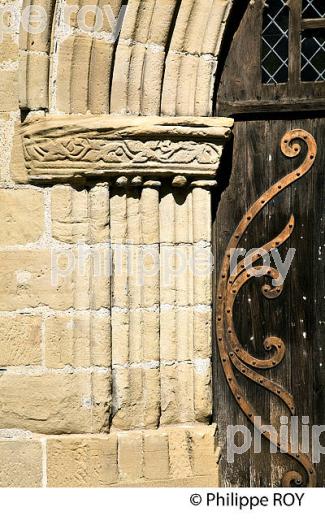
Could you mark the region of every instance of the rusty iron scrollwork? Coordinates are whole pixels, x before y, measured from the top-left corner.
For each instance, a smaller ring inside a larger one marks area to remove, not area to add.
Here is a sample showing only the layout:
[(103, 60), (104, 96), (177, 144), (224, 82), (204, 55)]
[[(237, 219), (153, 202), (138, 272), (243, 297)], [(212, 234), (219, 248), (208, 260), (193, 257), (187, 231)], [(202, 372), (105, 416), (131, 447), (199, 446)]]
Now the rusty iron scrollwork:
[[(236, 378), (237, 371), (252, 381), (269, 391), (280, 399), (287, 407), (291, 415), (295, 415), (295, 406), (294, 397), (278, 384), (260, 374), (256, 370), (271, 369), (278, 366), (284, 358), (286, 353), (286, 346), (281, 338), (273, 336), (265, 339), (263, 347), (271, 355), (266, 359), (259, 359), (248, 353), (241, 344), (235, 330), (233, 318), (234, 303), (239, 292), (245, 284), (256, 275), (256, 270), (264, 270), (258, 274), (266, 277), (270, 281), (262, 286), (262, 294), (270, 300), (279, 297), (283, 290), (283, 284), (274, 286), (271, 281), (279, 278), (280, 274), (276, 269), (258, 265), (248, 268), (261, 259), (261, 252), (257, 251), (247, 258), (245, 263), (239, 262), (235, 268), (230, 272), (232, 250), (237, 249), (241, 239), (253, 220), (263, 209), (268, 203), (289, 186), (297, 181), (309, 172), (315, 160), (317, 149), (316, 143), (312, 135), (300, 129), (296, 129), (286, 133), (281, 140), (281, 149), (284, 155), (290, 158), (297, 157), (301, 151), (301, 146), (297, 140), (305, 141), (308, 149), (307, 154), (302, 165), (269, 188), (250, 208), (239, 223), (228, 244), (221, 268), (217, 296), (216, 328), (218, 348), (227, 383), (238, 405), (252, 423), (270, 443), (280, 448), (278, 436), (263, 430), (257, 418), (258, 414), (245, 397)], [(312, 487), (316, 485), (316, 471), (308, 456), (300, 451), (294, 452), (289, 442), (285, 453), (300, 464), (304, 470), (304, 475), (297, 471), (287, 471), (282, 479), (283, 487), (308, 485)], [(285, 243), (292, 234), (296, 223), (292, 214), (287, 225), (278, 236), (263, 246), (262, 250), (269, 252)]]

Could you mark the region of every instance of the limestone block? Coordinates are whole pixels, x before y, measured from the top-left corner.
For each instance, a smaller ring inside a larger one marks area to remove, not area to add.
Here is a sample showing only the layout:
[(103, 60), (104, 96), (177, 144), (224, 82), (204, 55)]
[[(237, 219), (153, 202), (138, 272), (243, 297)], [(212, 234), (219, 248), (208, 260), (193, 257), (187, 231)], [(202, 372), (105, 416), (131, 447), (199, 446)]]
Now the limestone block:
[(0, 317), (0, 366), (4, 367), (7, 366), (32, 365), (41, 364), (41, 349), (40, 345), (41, 337), (40, 331), (41, 323), (41, 317), (21, 315), (22, 316), (4, 317)]
[(122, 487), (151, 488), (195, 488), (218, 487), (218, 480), (217, 475), (210, 475), (202, 477), (193, 477), (177, 479), (153, 480), (142, 480), (130, 483), (123, 483), (121, 482), (115, 485), (110, 486), (113, 487)]
[(111, 238), (113, 243), (142, 244), (157, 244), (159, 240), (159, 190), (152, 187), (145, 187), (141, 190), (137, 188), (128, 188), (127, 190), (117, 189), (111, 189), (110, 205), (111, 221)]
[(204, 41), (202, 47), (202, 54), (211, 54), (217, 56), (220, 51), (220, 47), (226, 24), (231, 8), (232, 8), (233, 0), (218, 0), (214, 2), (213, 10), (212, 8), (207, 25), (207, 29), (205, 35)]
[(92, 45), (90, 65), (89, 82), (89, 108), (92, 114), (101, 114), (109, 112), (110, 80), (111, 69), (114, 49), (113, 44), (102, 40), (94, 40)]
[(1, 460), (0, 471), (0, 487), (10, 487), (29, 488), (40, 487), (42, 484), (42, 450), (40, 442), (28, 440), (8, 440), (0, 439), (0, 456)]
[[(106, 13), (107, 8), (110, 7), (115, 18), (120, 14), (120, 9), (122, 4), (122, 0), (103, 0), (87, 0), (87, 4), (82, 0), (66, 0), (67, 5), (73, 6), (73, 8), (66, 18), (66, 23), (72, 28), (78, 29), (83, 28), (87, 33), (94, 34), (99, 33), (107, 37), (111, 36), (113, 28), (111, 24), (111, 19)], [(96, 18), (95, 13), (88, 8), (84, 13), (80, 10), (85, 6), (89, 7), (97, 6), (102, 10), (103, 18), (99, 16)]]
[(119, 477), (122, 482), (131, 482), (140, 480), (143, 476), (143, 433), (140, 431), (134, 431), (130, 432), (118, 432), (118, 467)]
[[(54, 10), (54, 0), (37, 0), (32, 2), (24, 2), (24, 7), (27, 5), (39, 6), (45, 11), (47, 18), (47, 23), (43, 31), (38, 29), (42, 27), (38, 21), (33, 21), (33, 15), (38, 20), (38, 10), (30, 10), (31, 19), (25, 21), (25, 24), (20, 24), (20, 48), (26, 50), (30, 50), (38, 52), (50, 52), (50, 39), (52, 26), (51, 21), (52, 14)], [(30, 25), (32, 31), (25, 31), (25, 27), (28, 29)]]
[(51, 193), (52, 231), (52, 236), (57, 240), (70, 243), (87, 242), (89, 231), (88, 190), (77, 190), (70, 186), (63, 186), (57, 185), (52, 188)]
[(139, 282), (142, 289), (141, 300), (142, 307), (152, 307), (159, 304), (160, 292), (159, 284), (160, 278), (159, 246), (157, 245), (141, 247), (141, 260), (140, 269), (137, 267), (137, 274), (135, 274), (135, 279)]
[(90, 190), (77, 190), (69, 186), (62, 186), (58, 185), (52, 188), (51, 193), (52, 205), (52, 234), (55, 239), (63, 242), (72, 243), (95, 243), (108, 242), (109, 238), (109, 195), (107, 186), (99, 184)]
[(6, 112), (15, 111), (19, 109), (18, 102), (18, 70), (5, 70), (1, 71), (0, 78), (0, 112)]
[(175, 216), (176, 206), (173, 192), (167, 188), (163, 188), (162, 190), (159, 208), (159, 216), (160, 238), (160, 242), (167, 244), (172, 244), (176, 243), (175, 228)]
[(130, 46), (130, 53), (125, 48), (124, 53), (127, 58), (129, 53), (129, 65), (127, 91), (127, 113), (137, 115), (141, 115), (141, 109), (143, 76), (145, 68), (145, 59), (147, 51), (145, 46), (141, 44), (135, 43)]
[(160, 432), (160, 434), (153, 432), (144, 433), (143, 439), (144, 443), (143, 445), (144, 453), (144, 477), (148, 480), (161, 480), (169, 478), (169, 439), (168, 432)]
[(69, 37), (59, 44), (58, 57), (58, 66), (56, 87), (54, 96), (51, 96), (51, 107), (64, 113), (69, 114), (71, 110), (71, 71), (73, 54), (74, 44), (74, 36)]
[(90, 57), (92, 42), (92, 37), (79, 34), (75, 36), (73, 50), (73, 56), (71, 66), (71, 112), (78, 114), (86, 114), (88, 107), (88, 83), (90, 64)]
[(175, 426), (159, 428), (155, 430), (141, 430), (125, 432), (113, 432), (108, 435), (77, 435), (50, 437), (47, 443), (47, 463), (48, 485), (52, 487), (154, 487), (188, 487), (205, 487), (218, 485), (218, 451), (215, 446), (215, 425), (194, 425), (192, 426)]
[(150, 31), (148, 31), (148, 42), (161, 46), (165, 46), (167, 43), (170, 29), (170, 25), (172, 21), (175, 10), (177, 6), (177, 0), (165, 0), (162, 2), (156, 2), (154, 8), (151, 20)]
[(18, 82), (18, 89), (19, 107), (24, 108), (28, 106), (27, 101), (27, 55), (25, 52), (24, 54), (20, 53), (19, 59)]
[(211, 357), (212, 347), (211, 331), (212, 309), (206, 308), (184, 307), (176, 308), (165, 306), (160, 309), (160, 359), (164, 361), (170, 361), (175, 360), (180, 361), (184, 361), (196, 359), (207, 359)]
[(183, 44), (193, 7), (195, 0), (183, 0), (181, 3), (171, 41), (171, 49), (174, 50), (181, 51), (183, 47)]
[(51, 257), (51, 252), (44, 250), (31, 250), (27, 251), (12, 251), (0, 252), (0, 310), (15, 310), (28, 307), (36, 307), (42, 305), (48, 305), (53, 308), (65, 309), (73, 306), (73, 285), (71, 275), (59, 277), (57, 284), (54, 282), (53, 277), (57, 271), (57, 265), (66, 268), (66, 264), (62, 265), (65, 258), (58, 259), (57, 263)]
[(165, 116), (176, 116), (176, 106), (178, 89), (177, 88), (178, 83), (182, 58), (182, 55), (174, 52), (175, 51), (170, 51), (167, 56), (165, 62), (165, 72), (162, 86), (161, 101), (161, 114)]
[(205, 360), (196, 360), (194, 363), (194, 398), (195, 420), (199, 422), (204, 422), (209, 423), (212, 415), (212, 368), (210, 358)]
[(153, 49), (149, 48), (146, 52), (144, 62), (144, 66), (142, 74), (142, 82), (141, 115), (147, 116), (160, 114), (161, 92), (161, 85), (164, 72), (165, 56), (165, 52), (153, 47)]
[[(23, 143), (21, 137), (19, 133), (21, 124), (17, 119), (13, 119), (10, 121), (12, 129), (8, 138), (5, 157), (5, 166), (4, 171), (7, 172), (7, 180), (11, 180), (19, 184), (28, 184), (28, 178), (26, 169), (25, 165)], [(9, 151), (10, 153), (8, 159), (7, 163), (6, 156)], [(0, 163), (0, 173), (1, 171), (1, 161)], [(14, 149), (14, 153), (10, 152)], [(6, 175), (3, 175), (4, 180)]]
[[(205, 483), (201, 480), (202, 486), (213, 485), (217, 485), (217, 462), (218, 454), (215, 445), (215, 426), (197, 426), (171, 427), (159, 428), (156, 432), (151, 431), (143, 432), (144, 476), (147, 482), (142, 481), (142, 485), (149, 485), (149, 481), (156, 481), (158, 486), (162, 486), (171, 485), (173, 481), (176, 485), (183, 486), (190, 482), (194, 483), (193, 476), (205, 477)], [(130, 432), (127, 435), (128, 439), (137, 432)]]
[(0, 378), (0, 428), (15, 428), (28, 430), (38, 433), (53, 434), (98, 432), (107, 431), (110, 395), (109, 390), (110, 385), (109, 376), (105, 374), (69, 373), (42, 373), (38, 375), (8, 374), (4, 373)]
[[(116, 221), (115, 219), (115, 215), (112, 214), (112, 219), (114, 219), (115, 228), (116, 232), (115, 236), (116, 242), (123, 242), (123, 238), (125, 239), (125, 243), (130, 244), (143, 244), (142, 231), (142, 222), (143, 218), (142, 211), (142, 206), (143, 192), (138, 188), (126, 188), (126, 198), (115, 199), (115, 203), (119, 200), (121, 204), (120, 208), (116, 205), (113, 207), (117, 209)], [(126, 219), (126, 224), (125, 228), (118, 223), (118, 219), (124, 214)], [(123, 206), (125, 203), (125, 213), (123, 210)], [(127, 233), (123, 237), (123, 230)], [(119, 237), (119, 228), (121, 230), (121, 234)], [(152, 215), (151, 216), (152, 220), (155, 220)]]
[(197, 65), (197, 77), (200, 82), (200, 89), (197, 88), (195, 94), (195, 106), (194, 111), (195, 115), (200, 114), (204, 114), (207, 116), (212, 116), (212, 110), (215, 81), (215, 74), (217, 67), (217, 58), (212, 57), (204, 55), (199, 58)]
[(10, 177), (10, 161), (14, 130), (14, 121), (10, 119), (8, 115), (0, 113), (0, 182), (8, 181)]
[(218, 453), (215, 446), (215, 426), (202, 426), (197, 425), (181, 427), (177, 426), (159, 428), (155, 430), (125, 432), (118, 435), (119, 465), (119, 482), (114, 486), (157, 487), (189, 487), (193, 486), (204, 487), (218, 485), (218, 470), (217, 463)]
[(170, 478), (180, 479), (181, 478), (192, 477), (192, 463), (191, 456), (189, 452), (189, 433), (187, 429), (181, 428), (175, 428), (169, 430), (169, 449), (170, 471)]
[(212, 252), (212, 248), (210, 245), (202, 247), (200, 244), (195, 244), (193, 248), (191, 262), (191, 270), (193, 274), (193, 295), (195, 305), (212, 305), (212, 276), (214, 265), (214, 258)]
[(188, 19), (182, 47), (182, 51), (191, 54), (197, 54), (201, 53), (202, 47), (202, 40), (204, 41), (206, 34), (208, 22), (213, 8), (214, 0), (198, 0), (193, 2), (193, 6)]
[(152, 244), (159, 243), (159, 190), (157, 189), (147, 187), (142, 190), (140, 205), (141, 213), (141, 223), (142, 239), (141, 243), (146, 244)]
[(130, 355), (129, 348), (129, 339), (131, 339), (129, 332), (129, 328), (130, 312), (126, 310), (122, 310), (117, 308), (112, 308), (112, 358), (114, 364), (124, 364), (128, 363)]
[(115, 367), (113, 371), (113, 415), (112, 424), (116, 429), (127, 430), (134, 428), (154, 428), (158, 426), (160, 407), (160, 391), (159, 368), (138, 368), (134, 367), (128, 368), (119, 368)]
[[(197, 89), (199, 57), (195, 55), (188, 54), (181, 56), (181, 60), (179, 72), (179, 76), (177, 88), (176, 115), (181, 116), (185, 116), (191, 114), (195, 114), (195, 97)], [(203, 88), (201, 84), (199, 88)], [(184, 84), (187, 87), (184, 89)]]
[(56, 248), (46, 250), (4, 251), (0, 252), (0, 310), (14, 310), (43, 305), (59, 310), (69, 309), (73, 307), (77, 309), (100, 309), (108, 306), (110, 299), (110, 281), (105, 268), (97, 268), (96, 263), (102, 256), (103, 252), (92, 252), (81, 247), (77, 248), (61, 250)]
[(31, 109), (43, 109), (48, 108), (49, 99), (48, 98), (48, 87), (49, 65), (49, 58), (47, 55), (29, 54), (27, 56), (27, 77), (26, 81), (27, 95), (27, 106)]
[[(215, 426), (211, 425), (210, 427), (194, 428), (188, 432), (192, 448), (192, 462), (193, 474), (197, 476), (202, 476), (208, 474), (212, 475), (217, 473), (216, 468), (216, 460), (218, 456), (216, 447)], [(210, 456), (213, 452), (216, 456)]]
[(194, 373), (192, 364), (173, 364), (161, 367), (161, 413), (160, 424), (162, 425), (183, 423), (188, 422), (192, 422), (195, 420), (194, 403)]
[(41, 192), (31, 189), (18, 189), (16, 190), (0, 189), (0, 218), (1, 222), (0, 233), (0, 246), (19, 244), (25, 244), (38, 241), (41, 237), (44, 231), (44, 197)]
[(112, 305), (121, 308), (141, 307), (142, 298), (141, 297), (143, 287), (141, 285), (141, 264), (142, 252), (140, 246), (122, 246), (117, 245), (113, 247), (113, 272), (114, 274), (112, 282)]
[(110, 290), (110, 274), (111, 252), (109, 247), (98, 247), (90, 248), (86, 247), (81, 244), (72, 250), (73, 259), (74, 259), (72, 276), (74, 288), (73, 295), (73, 306), (77, 309), (91, 309), (96, 310), (109, 307), (111, 299)]
[(99, 3), (94, 0), (90, 0), (86, 5), (82, 0), (77, 2), (72, 0), (68, 0), (66, 4), (73, 6), (74, 8), (67, 18), (67, 22), (71, 27), (78, 28), (81, 26), (88, 32), (93, 32), (96, 20), (96, 16), (94, 12), (89, 9), (82, 13), (81, 9), (84, 5), (91, 6), (95, 6)]
[[(128, 238), (128, 227), (129, 219), (133, 222), (139, 223), (139, 216), (138, 203), (136, 193), (128, 202), (127, 193), (123, 190), (115, 190), (111, 192), (110, 202), (111, 224), (111, 239), (113, 243), (124, 243), (129, 239), (132, 244), (133, 240), (137, 243), (133, 233)], [(127, 218), (128, 211), (131, 213), (132, 219)], [(135, 226), (138, 231), (139, 226)]]
[(89, 227), (90, 243), (107, 243), (110, 239), (110, 219), (109, 196), (109, 185), (106, 183), (97, 183), (89, 192), (89, 204), (90, 208), (89, 217)]
[(147, 0), (145, 3), (140, 0), (131, 0), (128, 4), (127, 11), (127, 15), (125, 18), (122, 28), (120, 37), (124, 40), (131, 40), (142, 43), (146, 43), (148, 34), (150, 28), (150, 24), (155, 4), (154, 0)]
[[(28, 26), (25, 28), (27, 29), (26, 31), (22, 24), (21, 22), (21, 26), (19, 29), (19, 48), (26, 51), (28, 48), (28, 35), (29, 31), (28, 30)], [(23, 8), (24, 8), (30, 4), (29, 0), (23, 0), (22, 7)]]
[(174, 308), (168, 307), (162, 307), (160, 315), (160, 358), (164, 361), (185, 361), (193, 359), (194, 353), (194, 342), (196, 339), (193, 334), (193, 307)]
[[(195, 210), (192, 192), (186, 189), (179, 190), (179, 188), (173, 190), (165, 189), (162, 195), (160, 206), (160, 239), (161, 243), (183, 244), (188, 244), (193, 243), (193, 235), (195, 223), (194, 220), (197, 216), (194, 211)], [(200, 218), (201, 219), (205, 218), (203, 214)]]
[(140, 309), (128, 311), (112, 308), (112, 347), (113, 365), (122, 365), (128, 363), (137, 363), (155, 361), (159, 361), (160, 354), (159, 349), (159, 313), (155, 310)]
[(193, 189), (192, 193), (193, 205), (193, 238), (194, 242), (198, 242), (202, 241), (211, 242), (212, 224), (211, 193), (208, 189), (197, 187)]
[(118, 67), (114, 67), (112, 79), (111, 102), (111, 114), (123, 114), (127, 113), (128, 101), (128, 88), (129, 82), (128, 82), (130, 62), (132, 51), (131, 47), (123, 43), (119, 42), (116, 50), (115, 63), (119, 63)]
[(218, 49), (217, 43), (224, 29), (224, 25), (231, 5), (231, 0), (183, 0), (179, 12), (171, 43), (171, 49), (175, 51), (191, 54), (215, 54)]
[(212, 348), (212, 308), (194, 308), (193, 317), (194, 321), (193, 325), (194, 345), (195, 358), (207, 359), (211, 356)]
[(188, 243), (193, 243), (193, 209), (192, 192), (188, 192), (187, 190), (176, 189), (173, 194), (175, 207), (175, 244)]
[(210, 116), (212, 112), (214, 78), (217, 65), (216, 59), (218, 55), (226, 21), (232, 4), (232, 0), (184, 0), (181, 4), (172, 36), (169, 52), (166, 61), (166, 65), (162, 90), (162, 114), (167, 115), (188, 115), (193, 114), (203, 116)]
[(105, 487), (117, 482), (118, 477), (117, 456), (117, 434), (111, 434), (105, 437), (93, 436), (77, 437), (73, 436), (49, 439), (47, 447), (48, 456), (47, 461), (48, 483), (48, 487)]
[(150, 307), (159, 304), (159, 250), (157, 245), (144, 247), (132, 245), (128, 246), (113, 245), (113, 270), (114, 274), (112, 284), (112, 305), (123, 308), (129, 308)]
[(62, 368), (68, 365), (74, 367), (88, 367), (92, 366), (107, 367), (111, 366), (110, 329), (110, 316), (87, 312), (89, 313), (78, 314), (70, 316), (57, 316), (46, 318), (45, 323), (46, 366), (50, 368)]
[(18, 53), (19, 51), (17, 43), (13, 40), (12, 35), (4, 34), (2, 34), (2, 41), (0, 44), (0, 63), (6, 62), (9, 61), (17, 61), (18, 57)]
[(173, 305), (175, 304), (184, 306), (193, 304), (194, 300), (194, 275), (195, 269), (193, 251), (193, 246), (189, 245), (179, 245), (171, 246), (162, 244), (160, 248), (160, 298), (161, 304), (166, 304)]

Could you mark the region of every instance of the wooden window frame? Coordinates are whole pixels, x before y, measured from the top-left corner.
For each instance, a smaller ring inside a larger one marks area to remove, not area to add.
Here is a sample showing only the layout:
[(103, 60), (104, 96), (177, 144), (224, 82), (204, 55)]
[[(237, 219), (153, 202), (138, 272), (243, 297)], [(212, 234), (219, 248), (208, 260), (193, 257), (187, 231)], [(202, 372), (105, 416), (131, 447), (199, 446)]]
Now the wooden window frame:
[[(302, 19), (302, 0), (288, 0), (289, 14), (289, 50), (288, 83), (268, 84), (262, 82), (262, 44), (263, 14), (265, 6), (265, 0), (256, 0), (249, 4), (237, 31), (234, 35), (221, 77), (217, 97), (217, 106), (216, 111), (218, 115), (233, 116), (237, 114), (253, 113), (274, 113), (310, 111), (325, 112), (325, 81), (301, 81), (301, 36), (304, 30), (325, 28), (325, 18)], [(241, 74), (244, 69), (247, 74), (246, 78)]]

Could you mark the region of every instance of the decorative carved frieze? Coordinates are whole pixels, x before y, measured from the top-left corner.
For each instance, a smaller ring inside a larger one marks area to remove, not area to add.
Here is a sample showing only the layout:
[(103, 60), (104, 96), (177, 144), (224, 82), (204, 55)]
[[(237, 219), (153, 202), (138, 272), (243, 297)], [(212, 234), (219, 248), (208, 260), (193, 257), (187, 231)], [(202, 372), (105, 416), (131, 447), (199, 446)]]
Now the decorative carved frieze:
[(170, 177), (181, 176), (194, 180), (198, 178), (210, 180), (215, 177), (219, 164), (224, 142), (230, 136), (233, 120), (224, 118), (183, 118), (116, 116), (46, 116), (41, 119), (29, 121), (22, 125), (21, 131), (25, 164), (29, 180), (33, 182), (66, 182), (70, 180), (87, 177), (117, 177), (122, 175), (131, 180), (136, 177)]

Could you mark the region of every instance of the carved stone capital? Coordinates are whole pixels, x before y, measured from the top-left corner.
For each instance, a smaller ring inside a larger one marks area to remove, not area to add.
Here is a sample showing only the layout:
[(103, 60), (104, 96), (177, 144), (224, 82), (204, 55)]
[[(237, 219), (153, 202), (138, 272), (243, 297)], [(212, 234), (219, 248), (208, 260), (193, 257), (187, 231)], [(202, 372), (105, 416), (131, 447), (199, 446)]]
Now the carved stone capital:
[(213, 180), (217, 172), (224, 143), (231, 133), (232, 119), (222, 118), (103, 116), (46, 116), (41, 119), (29, 121), (21, 126), (21, 132), (25, 165), (29, 182), (38, 183), (47, 183), (66, 182), (88, 178), (116, 178), (122, 175), (131, 181), (135, 178), (158, 178), (175, 177), (193, 180), (200, 179)]

